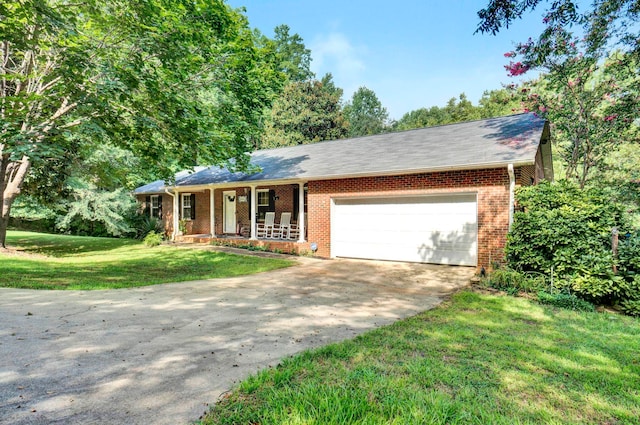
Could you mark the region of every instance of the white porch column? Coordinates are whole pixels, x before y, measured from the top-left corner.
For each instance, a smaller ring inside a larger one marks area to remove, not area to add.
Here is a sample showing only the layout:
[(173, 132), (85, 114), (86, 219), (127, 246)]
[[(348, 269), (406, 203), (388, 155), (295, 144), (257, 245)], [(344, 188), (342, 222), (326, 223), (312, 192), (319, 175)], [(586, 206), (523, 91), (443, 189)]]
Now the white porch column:
[(257, 222), (256, 218), (257, 214), (257, 196), (256, 185), (250, 185), (251, 202), (250, 211), (250, 223), (251, 233), (250, 240), (257, 240)]
[(304, 181), (299, 184), (299, 208), (298, 217), (299, 237), (298, 242), (305, 242), (305, 225), (304, 202)]
[(215, 237), (215, 213), (214, 192), (214, 188), (213, 186), (209, 186), (210, 196), (210, 233), (212, 237)]
[(173, 236), (172, 238), (174, 241), (178, 233), (179, 227), (179, 217), (180, 213), (179, 208), (179, 193), (176, 188), (176, 190), (174, 190), (173, 205)]

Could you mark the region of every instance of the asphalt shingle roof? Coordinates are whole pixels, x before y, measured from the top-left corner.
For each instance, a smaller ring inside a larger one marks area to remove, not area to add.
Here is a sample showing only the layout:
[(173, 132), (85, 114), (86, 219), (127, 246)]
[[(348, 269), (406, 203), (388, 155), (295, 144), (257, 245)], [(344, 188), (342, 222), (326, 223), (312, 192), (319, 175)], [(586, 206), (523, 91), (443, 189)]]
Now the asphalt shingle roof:
[[(188, 186), (231, 183), (235, 182), (258, 183), (287, 180), (316, 180), (376, 175), (392, 175), (458, 169), (475, 169), (505, 166), (510, 163), (517, 165), (533, 164), (544, 131), (545, 121), (530, 113), (495, 118), (349, 139), (329, 141), (312, 144), (256, 151), (251, 154), (251, 162), (262, 170), (253, 174), (233, 173), (221, 167), (196, 168), (192, 173), (177, 173), (175, 186)], [(165, 184), (160, 180), (135, 189), (136, 194), (164, 192)]]

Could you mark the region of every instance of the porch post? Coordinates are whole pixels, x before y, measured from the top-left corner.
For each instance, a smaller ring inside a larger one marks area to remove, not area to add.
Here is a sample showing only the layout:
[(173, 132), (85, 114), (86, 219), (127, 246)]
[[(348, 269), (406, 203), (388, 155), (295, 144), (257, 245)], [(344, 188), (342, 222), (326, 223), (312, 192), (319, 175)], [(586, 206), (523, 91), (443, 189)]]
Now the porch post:
[(216, 236), (215, 233), (215, 213), (214, 192), (214, 188), (212, 184), (210, 187), (209, 185), (210, 197), (210, 233), (212, 238)]
[(180, 213), (179, 208), (179, 195), (178, 189), (174, 190), (173, 205), (173, 238), (172, 238), (174, 241), (178, 233), (179, 227), (179, 217)]
[(299, 237), (298, 242), (305, 242), (305, 226), (304, 203), (304, 182), (300, 182), (299, 185), (299, 202), (298, 200), (299, 208), (298, 217)]
[(256, 185), (250, 185), (251, 202), (250, 211), (250, 223), (251, 233), (250, 240), (257, 240), (257, 232), (256, 230), (257, 226), (257, 222), (256, 218), (257, 214), (257, 198)]

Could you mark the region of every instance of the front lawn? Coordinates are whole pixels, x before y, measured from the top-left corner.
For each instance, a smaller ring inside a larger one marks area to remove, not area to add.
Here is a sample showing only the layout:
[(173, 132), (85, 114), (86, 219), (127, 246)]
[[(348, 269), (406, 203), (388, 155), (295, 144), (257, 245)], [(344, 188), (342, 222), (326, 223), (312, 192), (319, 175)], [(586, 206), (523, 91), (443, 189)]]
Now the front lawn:
[(0, 254), (0, 286), (7, 287), (37, 289), (109, 289), (213, 278), (229, 277), (256, 273), (289, 266), (294, 263), (287, 260), (234, 255), (219, 252), (191, 249), (178, 249), (169, 246), (147, 247), (138, 241), (133, 240), (56, 235), (15, 231), (8, 231), (7, 244), (29, 255)]
[(540, 305), (522, 298), (462, 292), (438, 308), (347, 341), (287, 359), (278, 367), (264, 371), (242, 382), (236, 390), (219, 402), (203, 420), (203, 424), (547, 424), (639, 424), (640, 411), (640, 320), (619, 315), (596, 313), (579, 313)]

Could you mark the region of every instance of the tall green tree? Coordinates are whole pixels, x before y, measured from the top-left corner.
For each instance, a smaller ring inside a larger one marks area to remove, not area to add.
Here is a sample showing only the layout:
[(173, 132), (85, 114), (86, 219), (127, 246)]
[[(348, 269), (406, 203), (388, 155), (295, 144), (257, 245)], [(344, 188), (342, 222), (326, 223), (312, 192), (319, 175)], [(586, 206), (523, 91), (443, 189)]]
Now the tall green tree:
[(261, 148), (268, 148), (312, 143), (325, 140), (331, 140), (343, 138), (348, 134), (347, 123), (343, 115), (340, 100), (340, 92), (333, 89), (326, 89), (320, 81), (314, 80), (295, 82), (286, 86), (281, 96), (275, 100), (270, 115), (267, 120), (261, 143)]
[(376, 95), (374, 91), (363, 86), (359, 88), (354, 93), (351, 99), (344, 107), (344, 114), (349, 123), (349, 136), (354, 137), (384, 133), (388, 125), (388, 113)]
[(245, 17), (234, 11), (221, 0), (158, 0), (112, 1), (20, 0), (0, 3), (0, 192), (2, 196), (0, 223), (0, 245), (4, 247), (7, 226), (12, 204), (19, 193), (30, 170), (46, 169), (48, 164), (57, 164), (63, 173), (66, 163), (76, 157), (81, 140), (71, 136), (78, 131), (103, 135), (115, 145), (131, 152), (141, 159), (142, 166), (157, 168), (162, 176), (169, 177), (176, 168), (204, 164), (223, 164), (233, 158), (237, 167), (247, 166), (251, 136), (259, 133), (263, 108), (271, 102), (279, 76), (269, 63), (263, 61)]
[(264, 35), (258, 30), (254, 30), (254, 32), (258, 45), (271, 53), (271, 59), (276, 69), (284, 74), (288, 82), (295, 82), (308, 80), (314, 78), (315, 74), (311, 70), (311, 51), (306, 46), (301, 36), (298, 33), (290, 34), (290, 27), (284, 24), (277, 26), (274, 30), (274, 38), (271, 39)]

